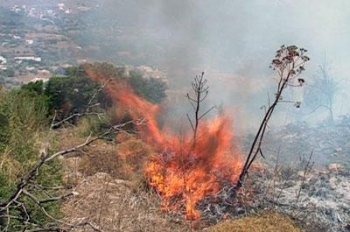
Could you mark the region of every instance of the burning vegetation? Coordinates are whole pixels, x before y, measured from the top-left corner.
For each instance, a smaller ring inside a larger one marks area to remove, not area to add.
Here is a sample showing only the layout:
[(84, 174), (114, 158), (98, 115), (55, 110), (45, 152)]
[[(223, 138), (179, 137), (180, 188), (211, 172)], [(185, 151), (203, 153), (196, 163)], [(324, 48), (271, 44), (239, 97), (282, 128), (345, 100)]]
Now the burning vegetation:
[(194, 119), (187, 115), (193, 133), (186, 133), (182, 136), (176, 135), (166, 126), (160, 127), (157, 120), (160, 113), (160, 107), (138, 96), (128, 84), (120, 79), (112, 79), (107, 75), (92, 66), (86, 66), (87, 75), (93, 80), (105, 85), (105, 90), (119, 108), (129, 114), (133, 120), (146, 120), (138, 126), (140, 137), (156, 151), (156, 155), (149, 158), (144, 167), (144, 172), (151, 186), (155, 188), (162, 197), (164, 210), (174, 212), (185, 212), (187, 220), (198, 220), (201, 216), (197, 208), (200, 202), (209, 197), (215, 198), (224, 187), (228, 188), (224, 201), (232, 200), (240, 189), (247, 174), (259, 154), (263, 156), (262, 147), (262, 142), (269, 121), (278, 103), (282, 100), (282, 92), (289, 86), (295, 87), (294, 82), (300, 83), (296, 87), (302, 86), (305, 81), (301, 78), (296, 78), (305, 70), (304, 65), (309, 59), (305, 54), (307, 50), (293, 46), (282, 46), (277, 52), (272, 64), (273, 69), (278, 71), (278, 84), (274, 101), (269, 105), (255, 137), (245, 162), (243, 162), (243, 157), (234, 142), (231, 119), (224, 114), (210, 120), (202, 119), (212, 108), (202, 113), (200, 108), (202, 103), (208, 95), (208, 87), (203, 73), (195, 78), (192, 84), (193, 95), (187, 94), (187, 98), (193, 107), (194, 113)]
[[(157, 121), (160, 111), (159, 106), (151, 103), (135, 94), (133, 90), (127, 84), (116, 80), (112, 80), (90, 67), (88, 67), (87, 72), (92, 79), (101, 83), (107, 83), (106, 90), (118, 106), (129, 113), (133, 120), (145, 120), (146, 123), (138, 126), (141, 138), (147, 143), (151, 145), (157, 154), (151, 157), (145, 164), (144, 171), (150, 185), (154, 187), (161, 195), (163, 200), (163, 208), (167, 211), (185, 211), (187, 219), (195, 220), (200, 218), (200, 213), (197, 209), (198, 203), (205, 198), (211, 196), (215, 197), (225, 185), (236, 185), (242, 165), (242, 157), (235, 144), (233, 138), (231, 119), (226, 115), (221, 115), (211, 120), (203, 120), (199, 127), (199, 121), (206, 113), (199, 115), (199, 106), (195, 107), (196, 111), (196, 115), (195, 124), (192, 123), (193, 133), (188, 133), (182, 136), (174, 135), (167, 126), (161, 129)], [(201, 85), (197, 85), (197, 94), (204, 93), (208, 90)], [(202, 97), (197, 95), (197, 104), (207, 96)], [(196, 79), (198, 81), (203, 82), (203, 73), (200, 80)]]

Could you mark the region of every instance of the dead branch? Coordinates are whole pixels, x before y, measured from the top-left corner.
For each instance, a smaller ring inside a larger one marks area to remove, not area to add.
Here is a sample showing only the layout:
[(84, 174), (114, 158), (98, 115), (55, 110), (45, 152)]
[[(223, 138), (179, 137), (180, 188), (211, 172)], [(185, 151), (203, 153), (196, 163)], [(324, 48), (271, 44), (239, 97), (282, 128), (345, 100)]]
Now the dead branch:
[(309, 174), (312, 169), (312, 167), (314, 163), (312, 162), (311, 162), (313, 155), (313, 151), (312, 151), (309, 156), (309, 158), (308, 158), (304, 168), (303, 171), (302, 181), (298, 190), (297, 196), (296, 198), (296, 202), (298, 203), (300, 198), (301, 192), (305, 183), (307, 175)]
[(103, 115), (103, 113), (91, 112), (85, 112), (81, 113), (75, 113), (69, 116), (58, 122), (52, 123), (51, 126), (52, 129), (57, 128), (63, 124), (75, 118), (80, 118), (84, 116), (87, 116), (92, 115), (96, 116), (100, 118), (101, 115)]

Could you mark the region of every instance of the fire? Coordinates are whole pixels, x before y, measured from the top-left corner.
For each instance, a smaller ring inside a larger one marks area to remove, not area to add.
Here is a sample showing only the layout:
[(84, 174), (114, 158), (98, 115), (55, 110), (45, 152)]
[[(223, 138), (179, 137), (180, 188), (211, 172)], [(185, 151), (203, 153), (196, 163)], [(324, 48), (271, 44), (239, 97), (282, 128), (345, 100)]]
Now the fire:
[[(139, 126), (140, 136), (147, 143), (151, 145), (158, 155), (151, 157), (146, 164), (144, 171), (151, 185), (159, 192), (162, 197), (163, 203), (163, 208), (168, 211), (176, 210), (177, 211), (185, 210), (187, 219), (195, 220), (200, 218), (200, 213), (197, 209), (198, 203), (205, 198), (211, 196), (215, 196), (220, 191), (224, 184), (228, 183), (233, 184), (237, 182), (242, 166), (242, 161), (239, 153), (232, 143), (233, 139), (232, 126), (231, 120), (225, 115), (216, 118), (210, 121), (201, 121), (197, 136), (194, 141), (191, 132), (183, 137), (172, 135), (169, 130), (159, 127), (157, 120), (160, 110), (159, 106), (151, 103), (137, 96), (131, 88), (125, 82), (114, 79), (109, 81), (105, 88), (108, 94), (118, 103), (118, 107), (123, 109), (128, 112), (133, 119), (138, 119), (143, 118), (148, 122), (144, 125)], [(89, 66), (85, 69), (92, 80), (104, 83), (109, 79)]]

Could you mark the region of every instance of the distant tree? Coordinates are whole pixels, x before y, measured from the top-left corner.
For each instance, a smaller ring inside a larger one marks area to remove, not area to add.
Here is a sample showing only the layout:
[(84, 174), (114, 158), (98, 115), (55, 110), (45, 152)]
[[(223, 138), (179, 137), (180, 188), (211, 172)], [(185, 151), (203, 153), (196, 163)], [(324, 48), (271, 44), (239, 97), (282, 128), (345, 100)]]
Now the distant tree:
[(330, 123), (334, 123), (334, 103), (336, 95), (339, 91), (339, 84), (331, 73), (331, 68), (329, 64), (325, 63), (322, 65), (320, 65), (318, 70), (315, 76), (314, 82), (310, 84), (306, 92), (305, 97), (305, 102), (312, 110), (311, 114), (317, 111), (323, 109), (328, 112), (328, 119)]
[(30, 92), (34, 92), (40, 95), (44, 93), (44, 82), (42, 81), (37, 81), (35, 82), (29, 82), (29, 83), (22, 86), (21, 88), (22, 90), (26, 90)]
[[(81, 115), (81, 113), (91, 109), (91, 107), (103, 109), (107, 109), (112, 106), (112, 102), (109, 96), (102, 91), (97, 91), (102, 87), (90, 79), (86, 74), (84, 66), (77, 66), (75, 67), (66, 68), (66, 77), (53, 77), (46, 83), (41, 82), (43, 81), (31, 82), (22, 86), (20, 90), (31, 92), (40, 95), (45, 95), (47, 99), (48, 112), (58, 121), (73, 115)], [(127, 81), (137, 94), (151, 102), (156, 103), (160, 103), (166, 96), (165, 92), (167, 88), (167, 83), (162, 79), (148, 77), (150, 78), (145, 78), (142, 73), (133, 70), (127, 73), (124, 68), (119, 68), (111, 64), (105, 63), (96, 63), (92, 65), (103, 75), (107, 76), (112, 79), (118, 79)], [(75, 117), (68, 122), (73, 123), (78, 119)], [(92, 98), (94, 102), (90, 102)]]
[(160, 103), (166, 96), (166, 91), (168, 87), (166, 82), (164, 79), (152, 77), (145, 77), (143, 73), (138, 70), (134, 69), (129, 70), (129, 68), (125, 67), (117, 67), (111, 64), (107, 63), (94, 63), (93, 67), (97, 72), (109, 77), (113, 79), (118, 79), (125, 80), (128, 82), (135, 92), (135, 93), (153, 103)]
[[(60, 115), (57, 115), (59, 120), (73, 113), (77, 113), (85, 111), (87, 105), (92, 105), (88, 103), (92, 98), (99, 86), (88, 78), (84, 76), (71, 76), (69, 77), (54, 77), (49, 80), (45, 89), (45, 95), (49, 97), (49, 109), (53, 114), (53, 111), (60, 111)], [(103, 92), (99, 92), (98, 96), (94, 99), (94, 103), (104, 108), (111, 106), (111, 102), (107, 95), (103, 94)]]
[(84, 77), (82, 76), (86, 77), (86, 74), (84, 69), (80, 66), (72, 66), (74, 67), (70, 67), (65, 70), (65, 74), (66, 72), (67, 76), (72, 77)]
[(9, 68), (7, 69), (2, 71), (2, 75), (6, 77), (14, 77), (15, 75), (15, 70), (11, 68)]
[(139, 96), (143, 97), (151, 102), (155, 103), (159, 103), (166, 97), (166, 93), (165, 92), (167, 88), (167, 85), (165, 81), (161, 79), (155, 78), (144, 78), (141, 73), (136, 72), (132, 71), (131, 73), (130, 71), (130, 77), (127, 79), (130, 84), (134, 90)]

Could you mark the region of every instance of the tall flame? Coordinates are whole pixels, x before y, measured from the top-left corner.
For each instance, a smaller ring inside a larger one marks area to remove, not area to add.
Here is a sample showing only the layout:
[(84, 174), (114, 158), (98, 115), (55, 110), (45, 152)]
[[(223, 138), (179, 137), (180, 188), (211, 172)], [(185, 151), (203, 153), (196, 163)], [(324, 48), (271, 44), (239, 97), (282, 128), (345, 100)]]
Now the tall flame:
[(198, 203), (206, 197), (211, 196), (215, 196), (225, 184), (229, 183), (233, 184), (237, 182), (240, 171), (242, 167), (242, 161), (239, 153), (232, 143), (233, 139), (232, 126), (231, 120), (225, 115), (209, 121), (201, 121), (197, 136), (195, 141), (190, 133), (182, 137), (172, 135), (169, 130), (160, 128), (157, 121), (157, 117), (160, 112), (159, 106), (151, 103), (135, 94), (133, 90), (125, 82), (115, 79), (111, 80), (102, 73), (95, 70), (90, 66), (86, 66), (86, 71), (89, 77), (93, 80), (102, 83), (108, 82), (105, 89), (112, 99), (118, 103), (118, 107), (128, 112), (133, 119), (145, 118), (147, 122), (146, 125), (139, 126), (140, 135), (143, 140), (152, 146), (158, 155), (150, 158), (145, 167), (144, 172), (150, 183), (160, 194), (163, 200), (163, 208), (166, 210), (180, 210), (185, 209), (187, 218), (191, 220), (195, 220), (200, 218), (200, 214), (197, 209)]

